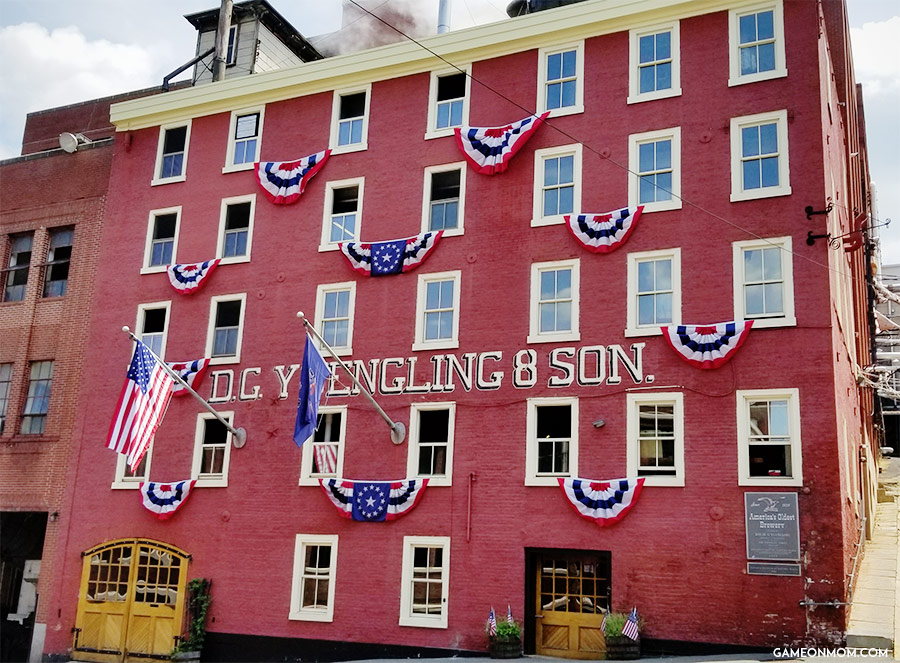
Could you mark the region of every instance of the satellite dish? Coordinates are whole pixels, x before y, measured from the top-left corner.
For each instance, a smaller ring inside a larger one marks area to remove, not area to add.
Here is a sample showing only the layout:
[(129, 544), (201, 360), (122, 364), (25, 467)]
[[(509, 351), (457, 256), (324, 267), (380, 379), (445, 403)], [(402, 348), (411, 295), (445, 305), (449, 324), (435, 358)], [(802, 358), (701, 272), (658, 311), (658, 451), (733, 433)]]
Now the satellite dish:
[(81, 133), (75, 134), (64, 132), (59, 135), (59, 143), (61, 148), (68, 153), (73, 153), (78, 150), (79, 145), (85, 145), (92, 142)]

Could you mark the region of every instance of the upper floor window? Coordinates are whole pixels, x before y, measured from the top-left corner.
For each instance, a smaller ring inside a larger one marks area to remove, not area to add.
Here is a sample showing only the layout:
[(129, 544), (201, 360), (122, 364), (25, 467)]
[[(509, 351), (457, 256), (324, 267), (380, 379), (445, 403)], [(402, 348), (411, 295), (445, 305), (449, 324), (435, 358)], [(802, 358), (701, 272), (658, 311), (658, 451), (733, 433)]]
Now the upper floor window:
[(140, 340), (154, 353), (161, 358), (165, 358), (165, 352), (167, 335), (168, 317), (171, 303), (169, 301), (143, 304), (138, 307), (137, 334)]
[(584, 41), (572, 45), (550, 49), (539, 49), (538, 112), (551, 111), (550, 117), (583, 112), (584, 78), (584, 65), (583, 61)]
[(737, 85), (786, 76), (785, 52), (782, 1), (778, 0), (747, 8), (734, 9), (729, 12), (730, 68), (729, 85)]
[[(198, 415), (195, 437), (195, 441), (192, 470), (192, 477), (197, 479), (196, 487), (228, 487), (228, 473), (230, 458), (230, 451), (232, 444), (230, 431), (217, 419), (211, 414), (205, 412)], [(220, 412), (219, 414), (230, 424), (233, 420), (233, 412)]]
[(646, 477), (646, 485), (684, 486), (684, 434), (683, 395), (679, 393), (630, 393), (626, 395), (627, 407), (627, 476)]
[(229, 172), (252, 169), (253, 165), (259, 158), (264, 108), (236, 111), (231, 114), (226, 164), (222, 172)]
[(577, 476), (578, 458), (578, 398), (566, 397), (564, 398), (528, 398), (525, 485), (556, 486), (558, 477), (568, 477)]
[(49, 244), (47, 261), (45, 269), (43, 297), (58, 297), (66, 295), (72, 249), (74, 231), (72, 227), (52, 228), (49, 233)]
[(404, 626), (413, 626), (435, 628), (447, 628), (448, 620), (448, 606), (450, 541), (449, 537), (424, 537), (406, 536), (403, 540), (401, 590), (400, 595), (401, 603), (399, 625)]
[(423, 232), (444, 230), (444, 237), (463, 234), (463, 221), (466, 167), (464, 163), (454, 163), (437, 166), (432, 166), (425, 169), (425, 197), (423, 211)]
[(181, 206), (151, 211), (149, 218), (142, 273), (164, 272), (168, 265), (174, 264), (177, 252), (178, 233), (180, 221)]
[(792, 269), (792, 242), (790, 236), (738, 242), (733, 243), (735, 319), (755, 319), (754, 328), (789, 326), (796, 325)]
[(345, 441), (347, 406), (319, 406), (317, 426), (312, 437), (303, 444), (299, 485), (318, 485), (318, 480), (324, 478), (333, 478), (342, 476)]
[(227, 198), (222, 201), (221, 207), (217, 255), (222, 258), (222, 264), (246, 262), (250, 261), (256, 194), (252, 194), (231, 198)]
[(292, 589), (289, 619), (294, 620), (329, 622), (333, 621), (335, 582), (337, 561), (338, 535), (308, 534), (296, 534)]
[(627, 326), (625, 332), (625, 336), (658, 335), (662, 333), (661, 326), (681, 323), (681, 299), (680, 248), (666, 250), (635, 253), (628, 254), (627, 309)]
[(116, 468), (114, 480), (111, 486), (112, 489), (139, 489), (140, 483), (148, 480), (153, 447), (153, 443), (151, 442), (138, 467), (132, 471), (128, 463), (126, 454), (116, 454), (117, 458)]
[(677, 209), (682, 207), (680, 195), (680, 135), (680, 126), (670, 129), (629, 135), (629, 168), (635, 175), (629, 174), (629, 202), (631, 206), (643, 205), (645, 213), (650, 212)]
[(352, 354), (353, 321), (355, 309), (356, 282), (344, 282), (343, 283), (325, 284), (317, 286), (316, 307), (316, 322), (321, 335), (338, 355), (347, 355)]
[(237, 60), (237, 48), (239, 24), (232, 24), (229, 29), (229, 36), (226, 57), (226, 66), (231, 66), (236, 64)]
[(26, 435), (32, 434), (36, 435), (43, 434), (45, 430), (45, 422), (50, 400), (54, 361), (37, 361), (31, 363), (29, 386), (21, 423), (21, 434)]
[(152, 185), (184, 181), (186, 170), (191, 123), (182, 124), (164, 125), (160, 127), (158, 148), (154, 179), (151, 183)]
[[(444, 72), (432, 72), (431, 77), (429, 96), (428, 125), (425, 137), (427, 139), (452, 135), (454, 128), (468, 124), (468, 108), (469, 76), (465, 73), (454, 70)], [(467, 73), (471, 67), (466, 67)]]
[(732, 188), (731, 201), (737, 201), (785, 195), (790, 194), (787, 119), (785, 110), (731, 119)]
[(240, 363), (240, 356), (246, 294), (216, 296), (212, 298), (210, 304), (210, 318), (207, 342), (206, 356), (211, 357), (211, 364)]
[(33, 240), (33, 233), (29, 232), (10, 236), (10, 253), (7, 268), (5, 272), (3, 301), (9, 302), (22, 301), (25, 296), (31, 259)]
[(0, 366), (0, 435), (4, 432), (5, 421), (7, 416), (10, 393), (12, 378), (12, 363), (2, 363)]
[(533, 343), (579, 340), (579, 313), (580, 263), (578, 259), (533, 264), (531, 272), (531, 297), (529, 333), (527, 343)]
[(407, 477), (425, 477), (430, 479), (429, 486), (450, 486), (452, 481), (452, 461), (453, 437), (455, 422), (455, 403), (430, 403), (413, 403), (411, 413), (407, 473)]
[(802, 482), (799, 394), (798, 390), (794, 388), (779, 390), (737, 390), (738, 476), (738, 484), (745, 486), (775, 485), (782, 486), (800, 486)]
[(633, 103), (681, 95), (680, 77), (679, 21), (663, 25), (630, 31), (630, 66), (628, 103)]
[(420, 274), (418, 278), (415, 340), (413, 350), (445, 348), (455, 348), (459, 346), (458, 334), (459, 324), (461, 270), (440, 273)]
[(532, 226), (537, 226), (563, 223), (565, 215), (576, 213), (581, 203), (581, 182), (582, 144), (577, 144), (535, 150), (533, 207)]
[(340, 242), (355, 241), (359, 238), (364, 182), (364, 178), (355, 178), (349, 180), (335, 181), (326, 183), (325, 198), (325, 213), (323, 223), (323, 232), (319, 251), (336, 250)]
[(332, 125), (331, 146), (334, 154), (367, 149), (368, 116), (369, 110), (369, 100), (371, 93), (371, 85), (361, 89), (342, 91), (335, 91), (334, 95)]

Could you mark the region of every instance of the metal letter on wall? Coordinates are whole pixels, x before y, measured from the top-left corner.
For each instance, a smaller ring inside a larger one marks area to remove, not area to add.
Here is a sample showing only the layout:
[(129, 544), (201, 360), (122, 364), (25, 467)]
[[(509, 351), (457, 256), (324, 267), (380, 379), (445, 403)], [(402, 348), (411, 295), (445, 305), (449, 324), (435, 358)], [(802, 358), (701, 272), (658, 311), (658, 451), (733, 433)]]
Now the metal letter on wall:
[(796, 493), (760, 492), (758, 493), (745, 493), (745, 519), (747, 554), (748, 560), (781, 560), (800, 561), (800, 548), (798, 506), (798, 498)]

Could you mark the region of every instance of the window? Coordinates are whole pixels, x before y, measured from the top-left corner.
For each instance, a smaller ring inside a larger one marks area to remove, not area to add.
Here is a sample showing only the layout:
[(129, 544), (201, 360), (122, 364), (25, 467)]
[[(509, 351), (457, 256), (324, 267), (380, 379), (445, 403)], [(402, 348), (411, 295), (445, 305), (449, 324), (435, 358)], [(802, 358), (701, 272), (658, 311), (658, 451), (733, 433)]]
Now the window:
[(636, 103), (681, 95), (680, 77), (679, 21), (668, 24), (630, 31), (630, 66), (628, 103)]
[(543, 149), (535, 151), (533, 215), (531, 225), (538, 226), (564, 223), (564, 215), (576, 213), (580, 207), (581, 195), (581, 176), (582, 148), (581, 144), (570, 145)]
[(5, 422), (8, 410), (12, 377), (12, 363), (4, 363), (0, 365), (0, 434), (4, 433)]
[(49, 404), (53, 372), (53, 361), (37, 361), (31, 363), (29, 386), (21, 423), (20, 433), (24, 435), (39, 435), (45, 432), (45, 422)]
[[(211, 414), (205, 412), (198, 415), (196, 430), (192, 470), (192, 478), (197, 479), (196, 487), (228, 487), (228, 474), (232, 436), (230, 432), (222, 423)], [(233, 420), (234, 412), (218, 412), (230, 424)]]
[(49, 229), (49, 245), (47, 262), (45, 266), (44, 276), (43, 297), (60, 297), (66, 295), (74, 231), (72, 227)]
[(645, 213), (649, 212), (678, 209), (682, 208), (680, 185), (681, 160), (680, 155), (680, 126), (672, 129), (629, 135), (629, 168), (632, 172), (628, 175), (629, 187), (629, 206), (643, 205)]
[(684, 432), (683, 393), (630, 393), (626, 394), (627, 420), (627, 476), (646, 477), (645, 485), (668, 486), (684, 486)]
[(364, 184), (364, 177), (326, 183), (325, 198), (325, 213), (323, 223), (323, 231), (319, 251), (337, 250), (339, 242), (359, 240), (360, 234)]
[(237, 60), (237, 41), (239, 24), (230, 25), (228, 43), (226, 55), (226, 66), (231, 66), (236, 64)]
[(445, 136), (452, 136), (454, 127), (460, 127), (468, 123), (469, 99), (469, 75), (471, 70), (471, 66), (465, 66), (465, 72), (461, 72), (455, 69), (441, 72), (431, 72), (427, 128), (425, 139), (435, 138)]
[(264, 115), (264, 107), (232, 112), (230, 122), (226, 161), (223, 172), (232, 172), (252, 169), (255, 162), (259, 160), (261, 137)]
[(577, 477), (578, 457), (578, 398), (530, 398), (527, 402), (527, 428), (525, 485), (538, 486), (556, 486), (558, 477)]
[(410, 434), (407, 471), (407, 477), (426, 477), (430, 479), (429, 486), (450, 486), (452, 482), (452, 456), (455, 421), (455, 403), (417, 403), (412, 405), (410, 420)]
[(754, 328), (790, 326), (796, 325), (794, 302), (792, 267), (792, 245), (791, 236), (758, 240), (752, 240), (733, 243), (735, 319), (755, 319)]
[(661, 325), (681, 324), (681, 297), (680, 248), (667, 250), (636, 253), (628, 253), (627, 300), (627, 326), (625, 332), (625, 337), (662, 334)]
[(168, 319), (171, 302), (166, 301), (138, 305), (138, 311), (136, 329), (138, 338), (153, 352), (161, 358), (165, 357), (167, 334)]
[(221, 206), (217, 252), (217, 257), (222, 258), (222, 264), (249, 262), (250, 258), (255, 210), (256, 194), (223, 199)]
[(531, 287), (530, 326), (527, 343), (535, 343), (565, 341), (576, 341), (580, 339), (579, 326), (579, 311), (580, 263), (578, 259), (571, 260), (532, 264), (531, 275)]
[(729, 85), (732, 86), (787, 76), (785, 53), (782, 1), (758, 5), (754, 7), (729, 11), (729, 35), (730, 43), (729, 56), (730, 72)]
[(786, 195), (790, 194), (787, 124), (787, 112), (783, 110), (774, 112), (736, 118), (731, 118), (732, 201), (738, 201)]
[(780, 486), (801, 486), (802, 480), (799, 393), (797, 389), (778, 390), (737, 390), (737, 417), (739, 485), (748, 486), (775, 485)]
[(461, 271), (457, 270), (442, 273), (422, 274), (418, 276), (415, 341), (412, 350), (457, 348), (459, 344), (458, 336), (460, 303), (460, 289)]
[(323, 406), (319, 406), (317, 426), (312, 437), (303, 444), (302, 449), (301, 469), (299, 485), (318, 485), (319, 478), (334, 478), (342, 476), (345, 441), (347, 406)]
[(154, 176), (151, 185), (156, 185), (184, 181), (186, 170), (191, 123), (186, 124), (164, 125), (160, 127), (158, 150)]
[(406, 536), (403, 541), (400, 625), (433, 628), (447, 628), (448, 618), (448, 602), (450, 541), (449, 537), (422, 537)]
[(365, 88), (343, 91), (334, 91), (331, 138), (330, 146), (335, 154), (367, 149), (368, 116), (369, 112), (369, 100), (371, 93), (371, 85)]
[(178, 235), (181, 212), (181, 206), (157, 210), (150, 212), (142, 273), (151, 273), (164, 272), (167, 266), (175, 263), (177, 251)]
[(210, 304), (210, 316), (206, 352), (205, 356), (211, 357), (211, 364), (240, 363), (240, 355), (246, 294), (214, 296)]
[(338, 535), (306, 534), (296, 534), (295, 545), (291, 604), (289, 619), (294, 620), (329, 622), (333, 621), (335, 580), (338, 543)]
[(583, 72), (584, 66), (583, 59), (584, 42), (552, 49), (539, 49), (538, 88), (538, 98), (537, 102), (538, 112), (551, 111), (550, 117), (583, 112), (584, 80)]
[(117, 460), (114, 480), (110, 489), (139, 489), (140, 483), (148, 480), (152, 453), (153, 442), (151, 442), (138, 467), (134, 472), (131, 471), (127, 461), (127, 455), (123, 454), (116, 454)]
[(466, 168), (464, 161), (455, 163), (428, 167), (425, 170), (423, 213), (423, 232), (444, 230), (444, 237), (462, 235), (463, 233)]
[(31, 259), (33, 240), (33, 232), (10, 236), (10, 252), (8, 264), (5, 273), (5, 281), (3, 301), (8, 302), (22, 301), (25, 296)]
[(355, 306), (356, 282), (345, 282), (343, 283), (326, 284), (317, 286), (316, 305), (316, 321), (318, 329), (325, 340), (338, 355), (352, 355), (353, 321)]

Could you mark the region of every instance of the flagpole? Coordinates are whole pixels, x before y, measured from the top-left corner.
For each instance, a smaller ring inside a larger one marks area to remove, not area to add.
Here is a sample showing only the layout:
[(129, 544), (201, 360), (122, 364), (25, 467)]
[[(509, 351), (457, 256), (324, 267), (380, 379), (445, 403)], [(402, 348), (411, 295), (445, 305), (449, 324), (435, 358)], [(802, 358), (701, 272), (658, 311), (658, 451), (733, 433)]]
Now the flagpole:
[[(148, 351), (159, 363), (167, 373), (196, 399), (221, 423), (233, 434), (233, 444), (235, 448), (242, 448), (246, 442), (247, 434), (245, 428), (236, 428), (225, 419), (178, 374), (170, 368), (166, 362), (158, 356), (145, 344)], [(134, 342), (140, 340), (133, 334), (128, 326), (123, 326), (122, 331), (126, 333)]]
[(353, 383), (377, 411), (389, 426), (391, 431), (391, 439), (394, 444), (399, 445), (404, 441), (406, 434), (406, 429), (404, 423), (393, 421), (362, 385), (348, 366), (339, 358), (334, 350), (307, 319), (302, 311), (298, 311), (297, 316), (305, 326), (328, 351), (336, 361), (347, 373)]

